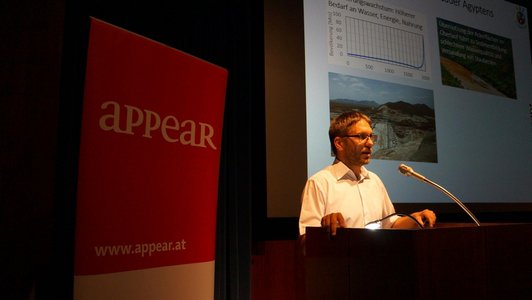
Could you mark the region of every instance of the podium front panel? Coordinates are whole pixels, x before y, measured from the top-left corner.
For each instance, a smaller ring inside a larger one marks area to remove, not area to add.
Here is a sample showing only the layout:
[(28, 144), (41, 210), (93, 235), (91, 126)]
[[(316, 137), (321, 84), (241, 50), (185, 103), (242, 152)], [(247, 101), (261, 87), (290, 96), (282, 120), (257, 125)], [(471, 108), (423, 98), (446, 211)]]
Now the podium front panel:
[(406, 230), (395, 230), (339, 229), (336, 236), (332, 236), (323, 228), (307, 228), (305, 251), (305, 299), (321, 299), (325, 298), (348, 299), (381, 299), (385, 297), (396, 297), (418, 299), (498, 299), (512, 297), (516, 299), (528, 298), (532, 300), (532, 260), (529, 255), (532, 251), (532, 224), (489, 224), (478, 227), (469, 225), (461, 226), (444, 226), (439, 228)]

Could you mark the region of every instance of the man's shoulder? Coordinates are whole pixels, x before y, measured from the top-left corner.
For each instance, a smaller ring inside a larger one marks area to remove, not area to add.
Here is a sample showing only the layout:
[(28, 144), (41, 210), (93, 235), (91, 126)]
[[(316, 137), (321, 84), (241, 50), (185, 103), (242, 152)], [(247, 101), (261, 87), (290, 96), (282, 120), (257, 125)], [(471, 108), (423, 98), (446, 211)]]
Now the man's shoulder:
[(337, 180), (343, 177), (350, 170), (342, 163), (333, 163), (333, 164), (325, 166), (325, 167), (312, 175), (309, 179), (312, 180), (333, 180), (333, 179)]
[(333, 166), (334, 165), (328, 165), (311, 175), (308, 179), (310, 181), (325, 181), (330, 180), (335, 177), (335, 172)]

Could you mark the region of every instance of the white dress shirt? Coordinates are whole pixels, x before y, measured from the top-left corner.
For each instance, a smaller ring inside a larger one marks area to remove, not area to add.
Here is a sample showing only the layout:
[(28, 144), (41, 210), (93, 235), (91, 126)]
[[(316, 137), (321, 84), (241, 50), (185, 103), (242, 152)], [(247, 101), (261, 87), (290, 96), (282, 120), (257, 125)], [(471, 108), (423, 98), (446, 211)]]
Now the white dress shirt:
[[(340, 162), (326, 167), (309, 178), (302, 193), (302, 204), (299, 222), (299, 233), (304, 235), (306, 226), (320, 227), (322, 217), (332, 213), (341, 212), (348, 228), (363, 228), (367, 224), (373, 221), (379, 220), (396, 212), (395, 211), (384, 185), (380, 178), (374, 173), (362, 167), (360, 178), (357, 178), (353, 171), (348, 168), (344, 163)], [(382, 221), (382, 228), (389, 228), (398, 217), (394, 216)]]

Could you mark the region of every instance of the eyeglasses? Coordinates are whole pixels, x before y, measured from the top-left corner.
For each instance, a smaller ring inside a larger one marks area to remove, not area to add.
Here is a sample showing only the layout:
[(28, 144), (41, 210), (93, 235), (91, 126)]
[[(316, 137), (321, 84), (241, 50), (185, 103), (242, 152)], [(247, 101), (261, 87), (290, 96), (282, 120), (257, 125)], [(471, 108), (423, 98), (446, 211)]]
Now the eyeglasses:
[(368, 138), (371, 139), (372, 142), (376, 142), (378, 139), (378, 135), (370, 134), (357, 134), (353, 135), (345, 135), (341, 137), (353, 137), (358, 139), (361, 141), (367, 141)]

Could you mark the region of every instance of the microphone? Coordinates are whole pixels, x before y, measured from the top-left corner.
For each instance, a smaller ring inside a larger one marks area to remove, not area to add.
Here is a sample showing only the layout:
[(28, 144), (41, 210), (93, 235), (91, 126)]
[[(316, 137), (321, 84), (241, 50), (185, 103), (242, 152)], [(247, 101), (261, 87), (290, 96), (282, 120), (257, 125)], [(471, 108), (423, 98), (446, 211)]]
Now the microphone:
[(429, 184), (441, 191), (450, 198), (464, 210), (471, 218), (477, 226), (480, 226), (480, 223), (470, 210), (457, 198), (444, 188), (443, 187), (428, 179), (424, 176), (414, 171), (411, 167), (401, 164), (398, 169), (400, 173), (406, 176), (411, 176), (419, 180)]
[(401, 173), (406, 176), (412, 176), (422, 181), (426, 181), (428, 179), (422, 175), (416, 172), (410, 167), (406, 165), (402, 164), (398, 168), (400, 172)]

